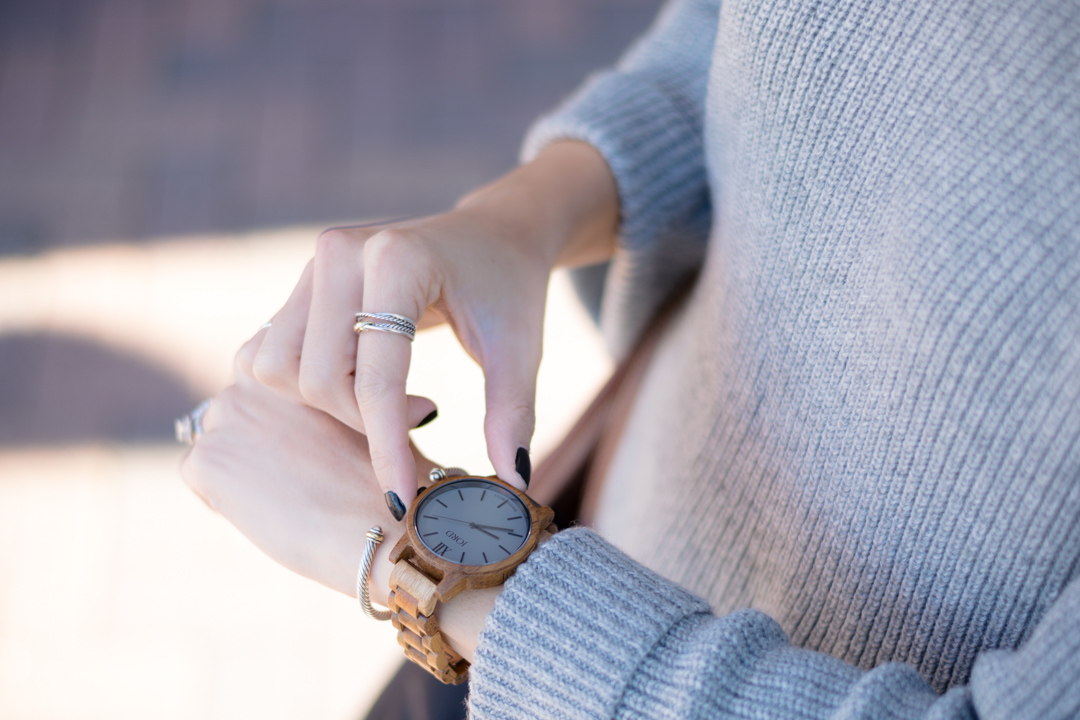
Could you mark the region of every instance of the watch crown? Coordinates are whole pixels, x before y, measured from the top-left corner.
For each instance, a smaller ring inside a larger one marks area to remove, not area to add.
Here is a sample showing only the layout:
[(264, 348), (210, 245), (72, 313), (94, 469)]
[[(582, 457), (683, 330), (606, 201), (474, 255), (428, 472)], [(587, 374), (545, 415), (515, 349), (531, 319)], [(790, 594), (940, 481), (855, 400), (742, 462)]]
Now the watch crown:
[(449, 477), (464, 476), (468, 475), (467, 471), (458, 467), (440, 468), (436, 467), (431, 470), (429, 474), (429, 479), (433, 482), (437, 482)]

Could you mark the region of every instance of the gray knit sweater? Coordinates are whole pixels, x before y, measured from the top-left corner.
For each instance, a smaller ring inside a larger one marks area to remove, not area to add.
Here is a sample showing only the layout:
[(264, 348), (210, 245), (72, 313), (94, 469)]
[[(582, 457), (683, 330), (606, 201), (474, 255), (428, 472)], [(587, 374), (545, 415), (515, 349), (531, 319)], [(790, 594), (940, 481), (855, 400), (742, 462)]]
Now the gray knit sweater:
[(669, 289), (698, 273), (692, 296), (668, 331), (636, 401), (604, 494), (596, 532), (571, 529), (545, 545), (509, 580), (483, 632), (472, 673), (470, 707), (475, 718), (679, 717), (848, 718), (968, 717), (1047, 720), (1080, 717), (1080, 4), (1075, 0), (732, 1), (674, 1), (616, 69), (599, 74), (529, 134), (526, 157), (556, 137), (584, 139), (602, 151), (616, 176), (622, 204), (622, 246), (608, 273), (601, 315), (615, 349), (625, 349)]

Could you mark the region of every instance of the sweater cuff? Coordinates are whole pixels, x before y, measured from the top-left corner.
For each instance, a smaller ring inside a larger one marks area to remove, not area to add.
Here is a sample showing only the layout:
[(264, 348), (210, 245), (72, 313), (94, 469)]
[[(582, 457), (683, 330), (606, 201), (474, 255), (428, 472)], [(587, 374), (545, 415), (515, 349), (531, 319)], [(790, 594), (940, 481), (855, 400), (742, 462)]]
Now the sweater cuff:
[(538, 549), (507, 583), (485, 625), (470, 673), (470, 718), (612, 717), (640, 663), (676, 623), (690, 615), (710, 612), (707, 603), (645, 569), (587, 529), (564, 530)]
[(680, 108), (672, 98), (658, 89), (645, 73), (608, 71), (594, 76), (555, 112), (539, 120), (528, 133), (522, 151), (522, 161), (532, 160), (549, 142), (567, 139), (587, 142), (598, 150), (608, 163), (616, 182), (620, 201), (620, 233), (623, 246), (633, 249), (654, 243), (657, 238), (685, 228), (686, 223), (701, 226), (700, 215), (707, 214), (710, 201), (701, 130), (686, 108)]
[(1080, 578), (1076, 578), (1066, 588), (1039, 622), (1031, 636), (1016, 651), (1000, 650), (983, 652), (973, 666), (971, 685), (980, 718), (1080, 718), (1080, 692), (1076, 691), (1080, 675)]

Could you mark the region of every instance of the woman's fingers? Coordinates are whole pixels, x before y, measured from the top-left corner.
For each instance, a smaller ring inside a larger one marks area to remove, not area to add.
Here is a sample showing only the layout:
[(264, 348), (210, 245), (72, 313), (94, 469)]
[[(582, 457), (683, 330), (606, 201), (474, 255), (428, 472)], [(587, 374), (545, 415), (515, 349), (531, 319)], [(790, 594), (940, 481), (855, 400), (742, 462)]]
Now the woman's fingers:
[[(387, 503), (394, 515), (399, 516), (416, 495), (415, 461), (409, 445), (408, 431), (412, 426), (409, 420), (405, 389), (411, 357), (411, 342), (406, 336), (373, 329), (360, 333), (356, 341), (357, 355), (354, 389), (356, 401), (367, 431), (373, 469), (381, 487), (387, 494)], [(425, 256), (413, 238), (407, 233), (392, 230), (382, 232), (367, 241), (364, 252), (365, 282), (363, 304), (364, 312), (399, 314), (416, 321), (422, 316), (425, 308), (439, 296), (439, 282), (424, 260)]]
[(364, 285), (362, 260), (358, 251), (359, 245), (350, 230), (328, 230), (319, 237), (314, 262), (313, 288), (304, 337), (298, 377), (299, 391), (304, 401), (327, 412), (354, 429), (363, 432), (363, 422), (352, 396), (353, 379), (356, 363), (353, 317), (362, 302)]
[(363, 416), (371, 451), (372, 466), (383, 492), (393, 492), (394, 496), (388, 496), (388, 505), (397, 517), (415, 497), (415, 467), (409, 450), (407, 409), (404, 389), (411, 353), (410, 343), (406, 338), (387, 333), (370, 331), (361, 334), (358, 343), (360, 362), (357, 369), (355, 387), (355, 398)]
[(248, 373), (285, 396), (315, 407), (369, 437), (372, 465), (383, 491), (390, 494), (392, 509), (403, 511), (416, 495), (415, 463), (407, 431), (433, 419), (436, 407), (430, 400), (404, 394), (412, 354), (407, 337), (373, 329), (356, 337), (353, 328), (356, 311), (399, 314), (421, 323), (452, 318), (459, 339), (484, 368), (487, 382), (487, 416), (484, 428), (490, 457), (498, 476), (525, 489), (532, 473), (528, 451), (534, 426), (535, 383), (539, 360), (547, 267), (527, 253), (500, 253), (471, 222), (460, 225), (433, 217), (420, 224), (379, 230), (344, 228), (330, 230), (320, 235), (316, 255), (253, 355), (249, 369), (238, 367), (238, 375)]
[[(308, 263), (288, 300), (275, 316), (269, 328), (262, 328), (237, 355), (236, 376), (254, 377), (262, 384), (290, 399), (317, 407), (360, 432), (364, 432), (363, 420), (356, 405), (353, 392), (356, 347), (352, 330), (354, 314), (359, 309), (362, 290), (362, 277), (355, 260), (343, 265), (343, 258), (359, 257), (366, 232), (358, 229), (340, 228), (324, 233), (315, 259)], [(408, 427), (418, 427), (431, 421), (437, 413), (436, 406), (429, 398), (409, 395), (406, 400), (406, 418)], [(315, 325), (310, 344), (305, 343), (309, 333), (309, 322)], [(333, 368), (334, 372), (315, 371), (327, 367)], [(335, 343), (327, 348), (326, 342)]]
[(268, 328), (263, 327), (251, 338), (242, 345), (234, 357), (234, 376), (254, 377), (253, 367), (255, 358), (266, 336)]
[(531, 479), (531, 464), (529, 449), (535, 424), (536, 379), (541, 356), (541, 318), (535, 326), (517, 327), (500, 334), (498, 346), (484, 360), (486, 408), (485, 433), (489, 457), (498, 477), (525, 491)]
[[(366, 232), (362, 230), (340, 228), (326, 231), (320, 236), (315, 257), (289, 301), (275, 318), (261, 354), (274, 359), (270, 377), (277, 378), (275, 387), (287, 395), (326, 412), (358, 432), (366, 433), (366, 426), (355, 400), (354, 379), (356, 364), (356, 342), (353, 330), (355, 313), (360, 309), (363, 295), (363, 263), (360, 259)], [(405, 425), (410, 428), (420, 425), (436, 411), (435, 404), (428, 398), (409, 396), (405, 401)], [(262, 381), (263, 366), (256, 366), (256, 375)]]
[(295, 401), (302, 401), (298, 385), (301, 356), (312, 296), (315, 260), (308, 262), (297, 284), (285, 304), (274, 317), (252, 359), (250, 371), (255, 378), (264, 385)]

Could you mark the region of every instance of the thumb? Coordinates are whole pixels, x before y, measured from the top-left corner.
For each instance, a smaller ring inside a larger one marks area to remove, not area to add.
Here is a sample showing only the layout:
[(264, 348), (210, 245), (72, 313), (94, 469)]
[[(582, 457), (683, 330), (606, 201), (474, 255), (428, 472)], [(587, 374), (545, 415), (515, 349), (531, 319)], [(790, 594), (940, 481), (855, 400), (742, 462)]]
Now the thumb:
[(531, 462), (529, 450), (535, 425), (536, 380), (541, 356), (540, 335), (536, 332), (534, 341), (523, 339), (516, 345), (503, 346), (499, 355), (491, 360), (484, 368), (486, 404), (485, 433), (489, 458), (498, 477), (523, 490), (527, 490), (531, 476)]

